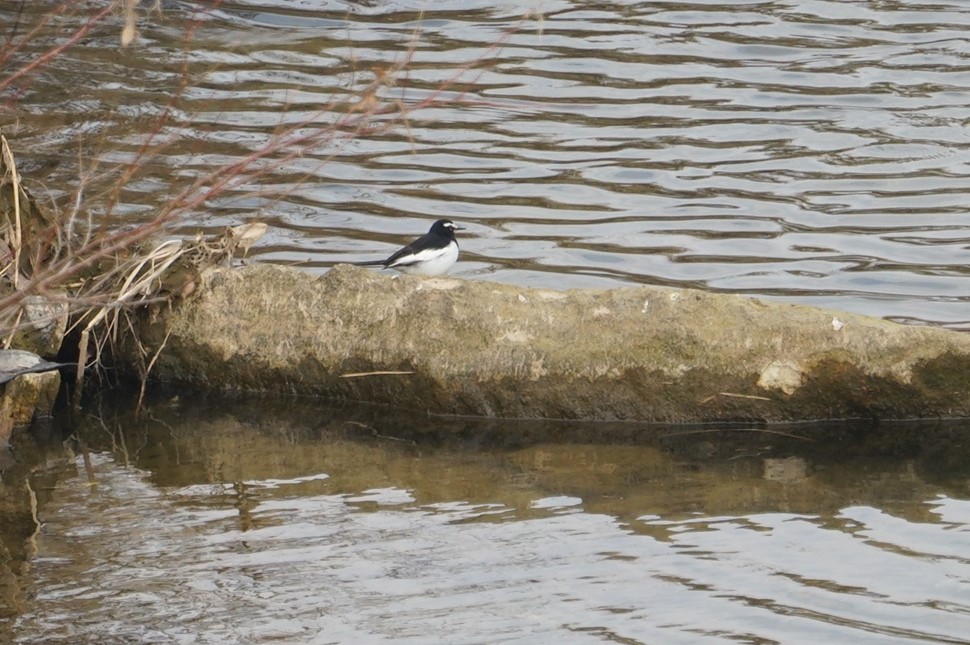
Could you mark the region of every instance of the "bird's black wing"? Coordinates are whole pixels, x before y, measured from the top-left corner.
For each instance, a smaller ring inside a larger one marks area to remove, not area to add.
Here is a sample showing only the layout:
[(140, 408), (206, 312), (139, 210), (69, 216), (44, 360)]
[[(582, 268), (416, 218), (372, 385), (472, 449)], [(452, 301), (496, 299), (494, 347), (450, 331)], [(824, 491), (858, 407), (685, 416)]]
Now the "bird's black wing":
[[(423, 251), (427, 251), (435, 247), (436, 237), (429, 234), (420, 237), (396, 252), (383, 262), (384, 267), (399, 266), (406, 266), (425, 260), (421, 256)], [(413, 259), (408, 260), (408, 256), (413, 256)]]
[[(426, 235), (403, 247), (387, 258), (382, 260), (367, 261), (354, 263), (355, 266), (382, 266), (386, 268), (390, 266), (402, 258), (406, 256), (417, 252), (416, 246), (428, 236)], [(404, 262), (399, 264), (410, 264), (410, 262)]]

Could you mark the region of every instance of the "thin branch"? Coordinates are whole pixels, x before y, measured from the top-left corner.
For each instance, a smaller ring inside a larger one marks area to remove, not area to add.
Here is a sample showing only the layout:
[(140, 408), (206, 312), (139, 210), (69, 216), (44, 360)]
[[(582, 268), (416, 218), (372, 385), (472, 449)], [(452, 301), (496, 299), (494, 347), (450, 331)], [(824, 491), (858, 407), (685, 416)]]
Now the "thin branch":
[[(62, 43), (42, 54), (8, 76), (0, 80), (0, 93), (6, 89), (19, 79), (27, 77), (49, 63), (66, 50), (77, 44), (92, 28), (113, 11), (113, 3), (108, 3), (105, 7), (90, 17), (87, 21)], [(25, 43), (29, 41), (29, 37), (21, 38), (21, 43), (14, 48), (16, 50)]]

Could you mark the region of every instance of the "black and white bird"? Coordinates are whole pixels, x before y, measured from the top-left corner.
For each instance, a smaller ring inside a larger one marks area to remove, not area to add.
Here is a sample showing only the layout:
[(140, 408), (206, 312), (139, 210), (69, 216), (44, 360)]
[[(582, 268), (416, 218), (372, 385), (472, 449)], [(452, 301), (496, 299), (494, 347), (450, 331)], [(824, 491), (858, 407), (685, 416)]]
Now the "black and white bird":
[(463, 229), (447, 219), (440, 219), (432, 225), (428, 233), (418, 238), (386, 259), (382, 260), (355, 263), (356, 266), (380, 266), (397, 270), (403, 273), (424, 276), (437, 276), (445, 274), (458, 260), (459, 248), (454, 231)]

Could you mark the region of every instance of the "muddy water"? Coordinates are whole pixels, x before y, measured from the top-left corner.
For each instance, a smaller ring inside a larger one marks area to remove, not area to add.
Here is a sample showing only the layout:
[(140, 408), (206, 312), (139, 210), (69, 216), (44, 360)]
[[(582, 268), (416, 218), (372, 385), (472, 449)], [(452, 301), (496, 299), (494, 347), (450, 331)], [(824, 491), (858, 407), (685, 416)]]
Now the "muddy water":
[(966, 643), (970, 637), (970, 448), (965, 425), (879, 428), (804, 427), (781, 430), (596, 426), (609, 443), (589, 444), (589, 426), (496, 423), (404, 417), (362, 409), (329, 409), (314, 405), (262, 406), (207, 401), (161, 403), (141, 422), (105, 409), (81, 421), (77, 440), (18, 446), (24, 462), (4, 472), (5, 518), (0, 524), (5, 551), (0, 639), (17, 643), (552, 643)]
[[(137, 48), (118, 52), (119, 22), (104, 24), (17, 94), (16, 110), (3, 116), (5, 132), (16, 137), (27, 175), (43, 181), (67, 203), (80, 175), (93, 206), (100, 200), (98, 174), (130, 159), (164, 115), (159, 137), (167, 143), (120, 192), (122, 222), (142, 219), (186, 182), (232, 163), (266, 144), (286, 123), (324, 128), (375, 79), (374, 66), (385, 70), (416, 43), (409, 71), (380, 93), (380, 101), (415, 106), (469, 64), (477, 69), (459, 75), (463, 101), (415, 111), (403, 126), (273, 164), (261, 179), (211, 200), (181, 228), (187, 234), (259, 218), (272, 226), (254, 257), (324, 271), (336, 262), (383, 257), (438, 217), (453, 217), (467, 227), (458, 276), (555, 287), (663, 284), (795, 300), (909, 321), (970, 327), (967, 275), (970, 189), (970, 36), (970, 3), (960, 0), (877, 2), (808, 0), (674, 3), (664, 1), (485, 3), (469, 0), (364, 3), (335, 1), (243, 0), (198, 13), (210, 3), (162, 2), (160, 11), (142, 15)], [(0, 2), (7, 23), (42, 10), (51, 3)], [(184, 23), (195, 15), (202, 21), (186, 45)], [(27, 55), (55, 42), (45, 35), (23, 51)]]

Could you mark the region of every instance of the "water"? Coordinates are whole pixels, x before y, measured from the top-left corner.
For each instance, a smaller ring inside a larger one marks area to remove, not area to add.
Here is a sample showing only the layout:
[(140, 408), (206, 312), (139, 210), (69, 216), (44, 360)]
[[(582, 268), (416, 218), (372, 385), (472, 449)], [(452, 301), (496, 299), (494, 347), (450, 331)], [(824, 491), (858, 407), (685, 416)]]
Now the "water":
[[(377, 95), (387, 105), (416, 105), (471, 62), (489, 58), (461, 76), (462, 101), (418, 110), (391, 130), (277, 157), (262, 175), (196, 207), (176, 231), (191, 235), (258, 218), (271, 230), (249, 257), (322, 272), (339, 261), (380, 258), (442, 216), (466, 225), (457, 276), (547, 287), (674, 285), (818, 304), (910, 322), (970, 328), (965, 266), (970, 242), (967, 115), (970, 3), (953, 1), (573, 2), (559, 0), (527, 5), (466, 1), (360, 3), (256, 0), (224, 3), (204, 16), (186, 47), (183, 26), (200, 4), (171, 1), (141, 20), (138, 48), (118, 53), (119, 22), (106, 22), (3, 103), (0, 124), (14, 143), (24, 176), (49, 188), (63, 209), (79, 185), (95, 216), (110, 197), (110, 185), (162, 118), (158, 148), (120, 192), (116, 223), (141, 222), (189, 183), (258, 150), (288, 123), (322, 131), (357, 101), (369, 83), (417, 42), (409, 70)], [(643, 429), (636, 426), (551, 426), (424, 419), (294, 405), (279, 408), (158, 403), (144, 422), (101, 411), (75, 428), (87, 444), (18, 445), (17, 462), (0, 466), (0, 640), (18, 643), (548, 643), (970, 643), (970, 478), (966, 426), (791, 428), (799, 438), (753, 429)], [(0, 0), (0, 25), (12, 25), (20, 3)], [(25, 26), (51, 3), (33, 1), (22, 6)], [(56, 42), (46, 34), (22, 50), (28, 56)]]
[[(633, 425), (575, 425), (410, 418), (364, 409), (331, 409), (315, 404), (267, 405), (206, 401), (156, 404), (142, 422), (112, 410), (94, 411), (79, 424), (90, 467), (76, 442), (50, 444), (24, 476), (36, 496), (40, 531), (26, 517), (6, 526), (3, 543), (9, 553), (30, 552), (26, 564), (8, 564), (0, 636), (13, 643), (717, 643), (970, 643), (970, 446), (965, 425), (873, 428), (805, 426), (769, 432), (750, 428), (645, 428)], [(16, 468), (5, 473), (4, 499), (10, 500), (17, 479)]]
[[(178, 93), (159, 136), (168, 142), (119, 193), (121, 221), (140, 221), (189, 182), (257, 151), (287, 124), (307, 123), (306, 132), (323, 130), (357, 101), (376, 74), (415, 51), (406, 71), (376, 95), (385, 106), (415, 106), (457, 75), (461, 101), (415, 111), (386, 132), (320, 146), (271, 164), (262, 176), (196, 207), (179, 231), (189, 235), (255, 219), (271, 224), (270, 234), (250, 256), (321, 272), (339, 261), (381, 258), (443, 216), (466, 225), (462, 260), (453, 272), (462, 277), (557, 288), (662, 284), (804, 302), (911, 322), (970, 327), (970, 302), (966, 294), (970, 141), (966, 126), (970, 78), (970, 5), (962, 0), (697, 2), (631, 1), (592, 4), (562, 0), (520, 4), (449, 0), (434, 2), (230, 1), (203, 15), (186, 48), (184, 20), (196, 15), (201, 3), (165, 2), (158, 13), (143, 11), (138, 48), (118, 55), (119, 22), (108, 22), (21, 92), (16, 109), (4, 115), (5, 132), (16, 139), (26, 173), (55, 190), (65, 203), (82, 176), (92, 205), (103, 201), (101, 173), (129, 160)], [(27, 3), (26, 16), (47, 7), (49, 3)], [(27, 51), (36, 51), (53, 41), (39, 38)], [(9, 19), (17, 2), (0, 3)], [(185, 89), (177, 91), (186, 59)]]

